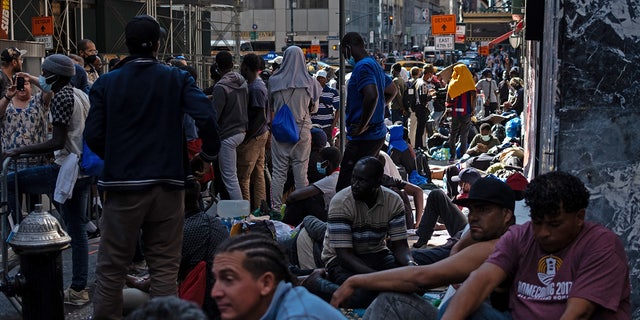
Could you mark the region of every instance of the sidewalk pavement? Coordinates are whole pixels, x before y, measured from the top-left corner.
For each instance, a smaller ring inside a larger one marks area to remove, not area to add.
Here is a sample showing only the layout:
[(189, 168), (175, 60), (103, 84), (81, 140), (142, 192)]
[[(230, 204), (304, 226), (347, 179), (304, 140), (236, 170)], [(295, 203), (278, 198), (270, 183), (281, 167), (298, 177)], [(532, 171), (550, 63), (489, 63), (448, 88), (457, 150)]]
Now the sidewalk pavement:
[[(64, 305), (65, 315), (65, 319), (70, 320), (82, 320), (87, 319), (92, 315), (93, 307), (91, 301), (83, 306), (78, 307), (70, 305)], [(93, 291), (93, 285), (95, 281), (95, 266), (97, 259), (97, 255), (99, 238), (92, 239), (89, 239), (89, 261), (88, 284), (91, 294)], [(0, 293), (0, 319), (7, 320), (18, 320), (22, 319), (22, 315), (12, 306), (5, 295)], [(71, 282), (72, 270), (71, 248), (67, 248), (62, 252), (63, 275), (63, 282), (64, 288), (68, 288)]]

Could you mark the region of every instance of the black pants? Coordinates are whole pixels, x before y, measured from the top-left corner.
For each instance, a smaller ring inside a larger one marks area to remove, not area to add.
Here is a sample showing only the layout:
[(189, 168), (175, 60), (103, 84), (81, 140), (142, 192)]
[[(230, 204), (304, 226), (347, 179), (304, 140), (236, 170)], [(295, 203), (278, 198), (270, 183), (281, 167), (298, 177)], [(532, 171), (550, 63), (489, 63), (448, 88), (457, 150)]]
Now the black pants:
[(415, 148), (424, 148), (425, 141), (424, 136), (427, 127), (427, 123), (429, 118), (429, 112), (427, 108), (423, 106), (419, 106), (421, 107), (417, 107), (415, 113), (417, 121), (415, 137), (414, 138), (414, 144)]
[(337, 192), (345, 188), (351, 184), (351, 175), (356, 162), (362, 158), (368, 156), (378, 157), (380, 151), (386, 139), (382, 138), (375, 140), (352, 140), (347, 142), (341, 164), (340, 172), (336, 188)]

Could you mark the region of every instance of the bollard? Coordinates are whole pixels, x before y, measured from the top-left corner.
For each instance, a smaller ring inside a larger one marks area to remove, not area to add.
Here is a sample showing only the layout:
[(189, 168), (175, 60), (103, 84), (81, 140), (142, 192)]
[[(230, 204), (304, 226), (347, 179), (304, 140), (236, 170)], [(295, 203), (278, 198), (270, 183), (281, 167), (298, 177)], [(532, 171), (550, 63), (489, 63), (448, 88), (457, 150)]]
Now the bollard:
[(35, 204), (35, 210), (26, 217), (20, 224), (18, 231), (14, 234), (9, 243), (13, 249), (20, 257), (20, 273), (16, 277), (14, 286), (18, 294), (22, 296), (22, 305), (23, 319), (64, 319), (63, 282), (61, 251), (69, 246), (71, 239), (53, 216), (43, 210), (42, 204)]

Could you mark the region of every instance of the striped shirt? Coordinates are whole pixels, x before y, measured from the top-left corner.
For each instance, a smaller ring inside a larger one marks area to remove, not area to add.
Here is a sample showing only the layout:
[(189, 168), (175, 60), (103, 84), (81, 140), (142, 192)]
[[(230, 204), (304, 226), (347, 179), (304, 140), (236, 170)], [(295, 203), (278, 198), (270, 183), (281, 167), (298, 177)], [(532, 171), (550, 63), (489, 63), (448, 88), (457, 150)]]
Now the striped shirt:
[(456, 118), (472, 114), (472, 95), (476, 91), (468, 91), (453, 99), (447, 100), (447, 106), (452, 112), (451, 116)]
[(339, 109), (340, 99), (338, 91), (332, 88), (325, 84), (321, 96), (319, 100), (319, 106), (317, 112), (311, 115), (312, 124), (316, 124), (323, 128), (329, 127), (333, 124), (334, 118), (334, 112)]
[(375, 205), (371, 209), (363, 202), (354, 200), (350, 186), (337, 193), (331, 201), (328, 214), (328, 223), (323, 246), (322, 259), (326, 265), (336, 257), (335, 248), (352, 248), (356, 255), (373, 253), (388, 250), (385, 240), (388, 236), (391, 241), (403, 240), (407, 239), (407, 233), (404, 209), (404, 205), (401, 198), (393, 191), (385, 187), (380, 187)]

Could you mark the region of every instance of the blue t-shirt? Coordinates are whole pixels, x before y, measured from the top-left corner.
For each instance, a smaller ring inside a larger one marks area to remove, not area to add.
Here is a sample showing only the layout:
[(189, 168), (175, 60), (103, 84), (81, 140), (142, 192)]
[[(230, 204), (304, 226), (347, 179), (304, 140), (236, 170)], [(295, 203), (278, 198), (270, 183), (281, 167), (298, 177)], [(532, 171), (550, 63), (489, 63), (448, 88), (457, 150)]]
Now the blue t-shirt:
[(348, 134), (347, 137), (350, 140), (376, 140), (386, 137), (387, 129), (384, 123), (385, 107), (384, 89), (392, 83), (392, 79), (388, 76), (377, 62), (372, 57), (366, 57), (356, 63), (351, 76), (348, 82), (347, 90), (346, 125), (347, 130), (353, 125), (359, 123), (363, 110), (362, 106), (364, 97), (360, 91), (366, 86), (372, 84), (376, 86), (378, 93), (377, 104), (373, 115), (369, 122), (369, 127), (363, 134), (353, 137)]

